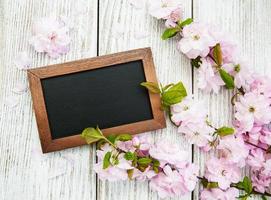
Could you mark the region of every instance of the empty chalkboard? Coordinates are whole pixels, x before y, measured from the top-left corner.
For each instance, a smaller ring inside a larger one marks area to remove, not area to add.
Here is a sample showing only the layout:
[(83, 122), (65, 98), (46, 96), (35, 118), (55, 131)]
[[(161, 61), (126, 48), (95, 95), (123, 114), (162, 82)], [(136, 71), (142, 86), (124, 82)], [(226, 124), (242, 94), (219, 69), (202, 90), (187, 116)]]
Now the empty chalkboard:
[(157, 82), (156, 78), (150, 48), (145, 48), (126, 52), (77, 61), (34, 69), (28, 71), (31, 92), (38, 126), (43, 152), (48, 152), (85, 144), (80, 135), (84, 128), (99, 126), (105, 134), (129, 133), (134, 134), (165, 127), (165, 121), (163, 113), (160, 109), (160, 97), (156, 94), (150, 94), (147, 90), (140, 86), (140, 83), (147, 81)]

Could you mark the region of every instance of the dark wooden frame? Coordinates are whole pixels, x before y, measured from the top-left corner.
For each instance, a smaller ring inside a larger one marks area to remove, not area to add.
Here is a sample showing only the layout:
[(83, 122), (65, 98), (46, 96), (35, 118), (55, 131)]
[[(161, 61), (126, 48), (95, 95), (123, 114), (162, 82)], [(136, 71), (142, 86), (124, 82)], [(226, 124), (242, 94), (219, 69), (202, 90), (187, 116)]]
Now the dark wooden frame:
[[(53, 65), (34, 69), (30, 69), (27, 71), (33, 103), (42, 149), (43, 153), (45, 153), (60, 150), (67, 148), (74, 147), (86, 144), (79, 134), (77, 135), (52, 140), (49, 124), (41, 82), (42, 79), (57, 76), (90, 70), (114, 65), (138, 60), (142, 60), (143, 64), (146, 81), (153, 82), (157, 82), (151, 50), (150, 48), (143, 48), (134, 50), (108, 55), (87, 59), (80, 60), (66, 63)], [(164, 113), (160, 108), (161, 101), (158, 94), (149, 93), (150, 101), (153, 114), (153, 119), (129, 124), (122, 125), (110, 128), (107, 128), (102, 130), (105, 135), (117, 133), (127, 133), (135, 134), (160, 129), (166, 127)]]

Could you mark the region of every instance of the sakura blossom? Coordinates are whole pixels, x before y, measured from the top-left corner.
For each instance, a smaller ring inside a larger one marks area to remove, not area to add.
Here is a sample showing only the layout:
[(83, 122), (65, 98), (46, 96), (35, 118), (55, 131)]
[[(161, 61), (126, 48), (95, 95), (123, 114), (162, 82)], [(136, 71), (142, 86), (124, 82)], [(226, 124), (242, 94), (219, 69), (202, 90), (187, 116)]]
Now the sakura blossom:
[(51, 17), (47, 17), (49, 18), (42, 18), (38, 20), (36, 20), (33, 24), (32, 32), (33, 34), (29, 42), (34, 48), (37, 52), (43, 53), (47, 53), (50, 57), (54, 58), (58, 58), (61, 55), (65, 54), (70, 51), (69, 50), (69, 45), (71, 41), (69, 34), (69, 27), (68, 27), (59, 19), (55, 19)]
[[(236, 62), (236, 61), (240, 56), (238, 45), (236, 41), (228, 34), (220, 30), (219, 29), (217, 26), (208, 25), (207, 27), (211, 36), (215, 41), (216, 44), (220, 44), (220, 45), (222, 52), (222, 58), (223, 64), (231, 63)], [(213, 55), (213, 50), (211, 53), (212, 57)]]
[(201, 122), (203, 123), (190, 123), (186, 125), (180, 125), (178, 129), (178, 133), (182, 133), (189, 142), (198, 146), (199, 147), (204, 147), (213, 140), (213, 136), (212, 135), (215, 131), (213, 128), (209, 127), (205, 121)]
[(219, 159), (215, 157), (213, 157), (207, 161), (206, 165), (205, 178), (206, 178), (211, 182), (217, 182), (219, 187), (224, 190), (228, 189), (229, 188), (231, 183), (236, 183), (241, 180), (241, 176), (240, 167), (239, 169), (236, 165), (228, 163), (229, 162), (225, 159), (221, 158)]
[(143, 172), (135, 168), (133, 172), (133, 179), (135, 179), (139, 181), (145, 181), (151, 179), (157, 175), (154, 171), (149, 168), (151, 167), (147, 167)]
[(259, 94), (256, 94), (252, 92), (248, 92), (250, 93), (246, 93), (242, 96), (240, 96), (240, 101), (236, 102), (235, 109), (236, 107), (236, 111), (235, 115), (236, 119), (240, 122), (240, 126), (243, 130), (244, 131), (250, 131), (252, 128), (254, 123), (262, 124), (266, 124), (270, 123), (271, 119), (271, 108), (269, 104), (269, 100), (263, 95)]
[(218, 151), (219, 149), (220, 157), (225, 159), (229, 163), (235, 164), (240, 167), (244, 167), (246, 163), (246, 159), (249, 153), (249, 151), (242, 138), (240, 137), (236, 137), (232, 135), (228, 136), (227, 136), (220, 139), (219, 144), (217, 147)]
[(214, 91), (214, 93), (218, 93), (220, 89), (221, 86), (225, 85), (225, 84), (218, 73), (218, 72), (215, 71), (209, 59), (201, 59), (202, 64), (201, 64), (199, 69), (198, 72), (198, 83), (197, 81), (198, 88), (203, 90), (204, 92), (209, 93), (212, 91)]
[(207, 119), (207, 110), (202, 101), (196, 101), (191, 97), (186, 97), (179, 103), (172, 106), (171, 107), (171, 113), (172, 117), (171, 118), (174, 123), (179, 126), (178, 129), (178, 133), (180, 133), (184, 135), (191, 144), (195, 144), (200, 147), (202, 147), (206, 146), (209, 142), (213, 140), (212, 134), (216, 131), (208, 125), (206, 121)]
[(270, 188), (271, 180), (271, 174), (268, 175), (262, 174), (262, 171), (254, 170), (256, 171), (252, 171), (252, 176), (251, 180), (252, 178), (253, 187), (255, 187), (256, 191), (264, 193), (266, 191)]
[(249, 86), (253, 80), (251, 71), (249, 69), (247, 66), (247, 64), (243, 62), (238, 63), (240, 64), (236, 63), (229, 63), (222, 66), (227, 72), (233, 76), (234, 76), (234, 82), (236, 87), (239, 88), (243, 87), (244, 89), (249, 88)]
[[(167, 19), (172, 18), (176, 19), (176, 16), (175, 18), (177, 11), (175, 10), (179, 10), (181, 5), (180, 6), (180, 1), (176, 0), (151, 0), (153, 1), (149, 1), (149, 14), (158, 19)], [(173, 14), (172, 15), (172, 16), (169, 15)], [(172, 13), (175, 12), (174, 14)]]
[(182, 37), (178, 44), (178, 49), (190, 59), (194, 59), (198, 57), (199, 56), (203, 58), (207, 56), (208, 55), (210, 51), (210, 47), (212, 47), (216, 45), (216, 43), (214, 39), (210, 36), (208, 28), (206, 28), (206, 25), (199, 23), (195, 23), (195, 22), (191, 24), (184, 27), (182, 33)]
[(171, 118), (173, 122), (177, 125), (193, 123), (201, 123), (202, 121), (206, 121), (207, 115), (207, 109), (203, 101), (198, 101), (194, 100), (192, 96), (187, 96), (179, 103), (175, 104), (171, 106), (171, 113), (172, 117)]
[[(94, 166), (94, 171), (98, 174), (100, 179), (105, 180), (111, 181), (126, 180), (128, 179), (127, 170), (128, 169), (132, 169), (131, 165), (127, 163), (128, 162), (124, 159), (123, 158), (123, 154), (122, 156), (121, 154), (122, 158), (117, 161), (116, 162), (116, 157), (117, 153), (113, 147), (108, 144), (106, 144), (101, 147), (101, 150), (97, 150), (98, 164), (97, 162)], [(112, 152), (112, 155), (110, 159), (111, 163), (114, 163), (106, 169), (103, 168), (103, 159), (107, 152)]]
[(255, 93), (257, 94), (261, 94), (263, 95), (270, 100), (270, 104), (271, 102), (271, 81), (270, 77), (260, 75), (253, 73), (252, 76), (253, 81), (252, 82), (250, 85), (250, 91)]
[(14, 63), (17, 68), (21, 70), (25, 70), (29, 68), (30, 67), (32, 62), (27, 52), (25, 51), (22, 52), (21, 51), (15, 59)]
[(163, 141), (159, 141), (159, 142), (150, 148), (149, 153), (152, 157), (160, 161), (160, 163), (162, 167), (166, 164), (168, 163), (173, 165), (177, 165), (187, 160), (188, 159), (188, 155), (186, 151), (182, 151), (176, 144), (171, 144), (167, 142)]
[(183, 12), (181, 8), (178, 8), (173, 11), (171, 13), (167, 18), (166, 23), (165, 21), (165, 26), (168, 27), (176, 27), (178, 22), (182, 17)]
[[(163, 173), (160, 173), (150, 181), (150, 186), (152, 190), (157, 191), (159, 196), (162, 198), (170, 197), (174, 197), (184, 195), (194, 189), (195, 184), (192, 180), (192, 186), (190, 187), (184, 180), (182, 176), (178, 171), (179, 170), (172, 170), (172, 168), (168, 165), (166, 165), (163, 169)], [(195, 178), (196, 180), (196, 175), (193, 175)]]
[(239, 192), (238, 190), (234, 188), (230, 188), (226, 190), (225, 191), (218, 188), (215, 188), (211, 189), (203, 189), (205, 190), (201, 191), (200, 198), (202, 200), (231, 200), (235, 199), (239, 196)]

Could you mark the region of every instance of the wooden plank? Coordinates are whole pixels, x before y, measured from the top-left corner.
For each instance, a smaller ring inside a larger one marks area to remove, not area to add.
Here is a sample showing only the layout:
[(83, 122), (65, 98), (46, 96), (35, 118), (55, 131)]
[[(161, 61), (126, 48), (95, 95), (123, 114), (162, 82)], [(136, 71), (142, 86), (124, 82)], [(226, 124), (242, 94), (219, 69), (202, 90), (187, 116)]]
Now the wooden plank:
[[(199, 0), (193, 0), (193, 16), (198, 21), (210, 23), (217, 25), (223, 30), (230, 33), (239, 42), (241, 54), (246, 57), (251, 64), (251, 66), (255, 72), (262, 74), (270, 75), (271, 70), (268, 66), (271, 52), (271, 40), (270, 36), (271, 32), (271, 28), (269, 25), (271, 22), (270, 14), (271, 2), (267, 0), (256, 1), (252, 0), (244, 0), (240, 1), (230, 0), (226, 1), (222, 0), (209, 0), (208, 2)], [(197, 89), (195, 82), (195, 95), (199, 99), (204, 99), (208, 105), (211, 121), (218, 126), (225, 124), (231, 124), (233, 112), (230, 100), (232, 93), (224, 89), (217, 95), (213, 94), (209, 95), (205, 95)], [(202, 174), (204, 169), (204, 162), (209, 155), (205, 156), (195, 148), (195, 162), (200, 165)], [(198, 193), (197, 190), (194, 194), (194, 199), (198, 199)], [(195, 71), (195, 81), (197, 80), (196, 69)]]
[[(129, 0), (104, 0), (99, 2), (99, 51), (100, 55), (128, 50), (141, 47), (151, 47), (152, 49), (157, 76), (161, 83), (167, 84), (165, 83), (176, 82), (182, 80), (187, 88), (188, 91), (191, 92), (192, 84), (192, 75), (191, 68), (189, 65), (189, 61), (177, 51), (176, 44), (176, 39), (169, 41), (162, 41), (160, 38), (165, 26), (158, 20), (153, 18), (148, 14), (146, 6), (141, 9), (136, 9), (129, 4)], [(110, 200), (111, 199), (125, 200), (140, 199), (159, 199), (156, 193), (150, 191), (149, 185), (145, 182), (141, 183), (136, 181), (112, 183), (104, 181), (98, 181), (98, 191), (97, 195), (98, 199)], [(192, 150), (190, 145), (177, 132), (176, 128), (171, 125), (169, 121), (167, 121), (168, 128), (165, 129), (151, 132), (150, 134), (154, 141), (165, 139), (173, 142), (177, 142), (181, 148), (189, 152), (191, 158), (192, 160)], [(183, 3), (186, 17), (191, 17), (191, 0), (184, 0)], [(148, 37), (141, 38), (139, 35), (143, 35), (148, 33)], [(180, 199), (190, 199), (191, 195), (186, 196)]]
[[(37, 129), (36, 122), (32, 108), (32, 103), (29, 92), (18, 96), (19, 100), (19, 105), (12, 109), (3, 104), (7, 96), (14, 95), (11, 91), (17, 83), (27, 83), (26, 72), (20, 71), (14, 67), (13, 61), (20, 51), (28, 51), (33, 63), (33, 67), (37, 67), (52, 64), (88, 57), (96, 56), (97, 44), (97, 0), (90, 1), (82, 0), (74, 1), (70, 0), (50, 1), (20, 0), (14, 1), (2, 0), (0, 3), (0, 30), (1, 35), (0, 40), (1, 62), (0, 69), (1, 80), (0, 91), (0, 153), (1, 157), (0, 162), (0, 199), (6, 200), (19, 199), (38, 199), (42, 200), (55, 199), (96, 199), (96, 177), (92, 169), (95, 161), (95, 149), (88, 146), (81, 147), (53, 153), (46, 155), (42, 155)], [(49, 58), (43, 54), (38, 54), (32, 49), (28, 43), (30, 35), (32, 21), (40, 17), (50, 16), (51, 15), (56, 16), (60, 15), (67, 16), (70, 20), (74, 21), (75, 28), (71, 35), (72, 39), (71, 50), (67, 55), (54, 60)]]

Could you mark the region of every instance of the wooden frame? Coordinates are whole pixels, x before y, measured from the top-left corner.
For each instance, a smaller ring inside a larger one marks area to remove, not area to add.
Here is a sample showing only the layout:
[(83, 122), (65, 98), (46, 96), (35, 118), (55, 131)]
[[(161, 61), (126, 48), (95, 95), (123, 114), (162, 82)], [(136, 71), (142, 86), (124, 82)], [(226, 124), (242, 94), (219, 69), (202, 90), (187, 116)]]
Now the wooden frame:
[[(66, 63), (53, 65), (34, 69), (30, 69), (27, 71), (33, 103), (42, 149), (43, 153), (45, 153), (86, 144), (86, 142), (80, 137), (79, 132), (77, 135), (56, 139), (52, 139), (50, 130), (49, 123), (42, 87), (41, 80), (46, 78), (63, 75), (95, 69), (138, 60), (142, 60), (146, 81), (153, 82), (157, 82), (152, 56), (151, 49), (149, 48), (143, 48), (134, 50), (108, 55), (87, 59), (80, 60)], [(165, 119), (163, 111), (160, 108), (161, 103), (159, 94), (149, 93), (150, 102), (153, 114), (153, 119), (134, 123), (126, 124), (110, 128), (107, 128), (102, 130), (105, 135), (117, 133), (127, 133), (135, 134), (160, 129), (166, 127)]]

